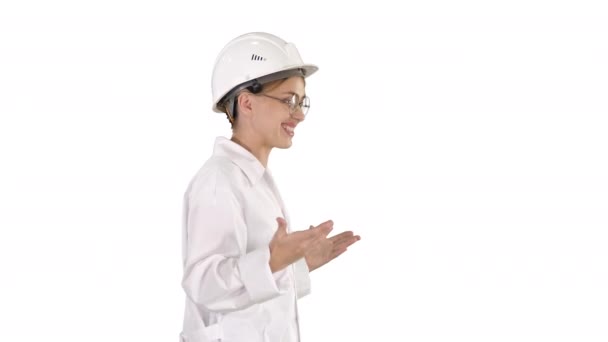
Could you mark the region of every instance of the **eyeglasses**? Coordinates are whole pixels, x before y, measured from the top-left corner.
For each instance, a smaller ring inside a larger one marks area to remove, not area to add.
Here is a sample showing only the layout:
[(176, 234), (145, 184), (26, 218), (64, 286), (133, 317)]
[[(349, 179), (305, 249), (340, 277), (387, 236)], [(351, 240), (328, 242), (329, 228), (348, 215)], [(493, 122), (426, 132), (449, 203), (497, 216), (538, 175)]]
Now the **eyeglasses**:
[(288, 98), (279, 98), (265, 94), (255, 94), (276, 100), (285, 104), (289, 107), (290, 114), (294, 114), (299, 107), (305, 117), (310, 107), (310, 100), (308, 96), (304, 96), (301, 100), (298, 94), (294, 94)]

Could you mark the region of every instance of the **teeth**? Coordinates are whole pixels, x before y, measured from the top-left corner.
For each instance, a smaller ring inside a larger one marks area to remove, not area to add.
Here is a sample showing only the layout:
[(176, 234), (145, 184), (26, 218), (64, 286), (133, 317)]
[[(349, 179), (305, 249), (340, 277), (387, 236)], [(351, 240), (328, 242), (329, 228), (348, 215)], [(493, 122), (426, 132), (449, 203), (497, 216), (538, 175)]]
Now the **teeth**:
[(286, 125), (282, 125), (285, 130), (291, 133), (293, 133), (294, 129), (293, 127)]

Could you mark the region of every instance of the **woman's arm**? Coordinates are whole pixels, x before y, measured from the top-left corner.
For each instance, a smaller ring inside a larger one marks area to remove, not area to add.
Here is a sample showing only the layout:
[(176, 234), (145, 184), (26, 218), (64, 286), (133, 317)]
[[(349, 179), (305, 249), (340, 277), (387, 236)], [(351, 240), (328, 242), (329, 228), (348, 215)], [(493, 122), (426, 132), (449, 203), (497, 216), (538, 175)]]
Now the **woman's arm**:
[(206, 186), (190, 194), (184, 213), (184, 229), (186, 229), (184, 274), (182, 285), (188, 297), (196, 303), (211, 311), (226, 312), (243, 309), (250, 306), (276, 297), (287, 290), (287, 285), (275, 279), (285, 279), (275, 272), (273, 276), (269, 266), (270, 252), (267, 246), (246, 253), (247, 231), (241, 206), (236, 196), (229, 187)]

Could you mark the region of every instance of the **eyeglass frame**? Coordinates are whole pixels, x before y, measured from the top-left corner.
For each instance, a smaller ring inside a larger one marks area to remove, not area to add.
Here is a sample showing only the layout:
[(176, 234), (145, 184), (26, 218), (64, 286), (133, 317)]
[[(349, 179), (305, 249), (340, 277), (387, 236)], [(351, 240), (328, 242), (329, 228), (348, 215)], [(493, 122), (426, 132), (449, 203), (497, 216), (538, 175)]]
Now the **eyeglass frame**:
[[(310, 108), (310, 99), (308, 96), (304, 95), (301, 100), (298, 94), (292, 94), (289, 100), (287, 100), (277, 97), (262, 93), (252, 94), (254, 95), (263, 96), (268, 98), (273, 99), (287, 105), (290, 111), (290, 115), (293, 115), (296, 111), (297, 108), (299, 108), (304, 116), (306, 116)], [(296, 101), (292, 101), (295, 97)], [(307, 102), (306, 104), (303, 102)]]

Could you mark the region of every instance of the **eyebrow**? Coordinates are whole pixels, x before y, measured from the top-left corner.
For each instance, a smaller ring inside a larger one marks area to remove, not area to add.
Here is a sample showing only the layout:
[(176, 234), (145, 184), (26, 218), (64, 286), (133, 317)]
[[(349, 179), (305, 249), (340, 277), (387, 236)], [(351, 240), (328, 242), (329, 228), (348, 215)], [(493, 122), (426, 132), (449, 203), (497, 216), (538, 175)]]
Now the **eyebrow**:
[(304, 92), (303, 96), (301, 96), (295, 92), (291, 91), (285, 91), (281, 93), (283, 94), (296, 95), (301, 98), (305, 97), (306, 95)]

